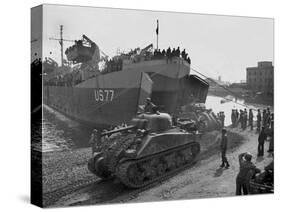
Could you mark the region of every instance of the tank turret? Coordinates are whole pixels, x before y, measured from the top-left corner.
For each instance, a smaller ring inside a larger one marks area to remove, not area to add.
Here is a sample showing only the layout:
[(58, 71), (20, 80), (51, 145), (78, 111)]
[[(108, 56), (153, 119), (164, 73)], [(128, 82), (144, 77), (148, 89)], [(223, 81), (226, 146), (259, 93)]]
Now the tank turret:
[(170, 115), (166, 113), (157, 113), (155, 114), (141, 114), (132, 120), (132, 125), (118, 129), (113, 130), (106, 132), (101, 132), (95, 131), (93, 141), (93, 157), (89, 160), (88, 167), (91, 172), (102, 178), (116, 177), (128, 187), (139, 188), (156, 181), (168, 174), (191, 164), (194, 160), (200, 151), (200, 144), (196, 141), (199, 134), (188, 132), (178, 127), (172, 125), (172, 119)]

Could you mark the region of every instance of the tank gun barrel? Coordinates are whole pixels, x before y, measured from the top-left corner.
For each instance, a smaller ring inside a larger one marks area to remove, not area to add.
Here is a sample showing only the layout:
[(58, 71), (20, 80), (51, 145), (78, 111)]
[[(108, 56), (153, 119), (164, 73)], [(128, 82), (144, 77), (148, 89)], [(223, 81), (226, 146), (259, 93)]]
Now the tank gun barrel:
[(116, 133), (125, 131), (130, 130), (135, 128), (136, 127), (132, 125), (130, 126), (125, 127), (118, 129), (116, 129), (102, 133), (101, 134), (102, 138), (104, 136), (109, 136)]

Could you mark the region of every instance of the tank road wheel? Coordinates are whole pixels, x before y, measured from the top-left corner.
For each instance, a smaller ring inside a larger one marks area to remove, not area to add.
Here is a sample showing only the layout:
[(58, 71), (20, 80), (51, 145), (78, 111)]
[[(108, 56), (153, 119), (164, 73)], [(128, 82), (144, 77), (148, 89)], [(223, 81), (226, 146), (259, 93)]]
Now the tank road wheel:
[(141, 184), (143, 183), (145, 176), (144, 172), (140, 171), (140, 170), (137, 164), (133, 164), (131, 165), (130, 165), (127, 171), (127, 173), (129, 180), (130, 180), (136, 184), (136, 185)]
[(158, 176), (162, 176), (166, 171), (168, 167), (166, 162), (162, 160), (161, 159), (157, 167), (157, 174)]
[(146, 176), (150, 179), (154, 179), (157, 175), (157, 168), (153, 166), (154, 167), (150, 167), (149, 174)]
[(188, 148), (184, 150), (183, 149), (182, 153), (184, 161), (184, 163), (187, 163), (192, 159), (192, 155), (191, 150), (192, 149)]
[(177, 160), (175, 160), (176, 166), (176, 167), (180, 167), (184, 164), (185, 160), (184, 162), (184, 157), (180, 154), (178, 155), (177, 155), (175, 159)]
[(196, 155), (200, 152), (200, 145), (196, 143), (197, 144), (195, 144), (191, 147), (191, 151), (193, 158), (197, 156)]
[(105, 159), (102, 157), (100, 157), (96, 160), (95, 165), (95, 169), (98, 176), (104, 179), (107, 179), (111, 177), (111, 173), (109, 172), (105, 163)]
[(99, 177), (103, 179), (107, 179), (111, 177), (111, 173), (102, 167), (106, 166), (104, 164), (104, 158), (102, 157), (94, 157), (90, 159), (88, 163), (88, 170)]
[(157, 175), (157, 167), (159, 163), (159, 159), (157, 158), (152, 159), (150, 162), (146, 162), (145, 167), (147, 175), (148, 178), (151, 179), (155, 178)]
[(169, 171), (173, 170), (176, 166), (175, 157), (175, 153), (174, 153), (167, 155), (165, 158), (167, 162), (167, 167)]

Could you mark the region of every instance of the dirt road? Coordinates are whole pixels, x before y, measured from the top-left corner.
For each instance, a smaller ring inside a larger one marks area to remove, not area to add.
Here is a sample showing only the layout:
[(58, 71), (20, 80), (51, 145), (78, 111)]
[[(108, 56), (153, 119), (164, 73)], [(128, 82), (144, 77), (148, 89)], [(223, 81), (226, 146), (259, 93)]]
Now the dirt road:
[(258, 135), (252, 132), (235, 129), (234, 132), (237, 132), (245, 138), (242, 145), (235, 149), (227, 153), (227, 157), (230, 163), (230, 169), (222, 169), (218, 167), (221, 163), (219, 155), (214, 155), (204, 160), (202, 160), (192, 168), (174, 177), (161, 186), (149, 190), (141, 193), (138, 197), (129, 202), (157, 201), (164, 200), (187, 199), (200, 198), (223, 197), (235, 195), (235, 178), (239, 170), (238, 155), (243, 152), (250, 152), (254, 155), (253, 160), (257, 167), (263, 170), (264, 166), (270, 163), (272, 159), (272, 155), (267, 153), (268, 146), (268, 142), (265, 143), (265, 156), (257, 158), (256, 154), (257, 152), (257, 139)]
[[(44, 189), (44, 202), (47, 207), (94, 204), (126, 202), (133, 202), (156, 201), (181, 199), (204, 198), (231, 196), (235, 194), (235, 178), (239, 169), (237, 154), (248, 151), (254, 155), (253, 162), (261, 169), (272, 160), (272, 156), (267, 154), (262, 158), (256, 158), (257, 144), (257, 134), (249, 131), (242, 131), (238, 129), (233, 129), (228, 133), (230, 150), (226, 153), (230, 164), (230, 169), (219, 169), (221, 163), (218, 149), (219, 144), (216, 138), (221, 134), (218, 132), (212, 132), (205, 135), (200, 141), (201, 147), (201, 152), (196, 164), (173, 177), (169, 179), (146, 188), (138, 190), (128, 189), (117, 180), (104, 181), (92, 175), (87, 169), (87, 161), (91, 155), (89, 147), (72, 152), (50, 153), (46, 154), (43, 160), (44, 180), (45, 180)], [(268, 147), (268, 141), (265, 145), (265, 151)]]

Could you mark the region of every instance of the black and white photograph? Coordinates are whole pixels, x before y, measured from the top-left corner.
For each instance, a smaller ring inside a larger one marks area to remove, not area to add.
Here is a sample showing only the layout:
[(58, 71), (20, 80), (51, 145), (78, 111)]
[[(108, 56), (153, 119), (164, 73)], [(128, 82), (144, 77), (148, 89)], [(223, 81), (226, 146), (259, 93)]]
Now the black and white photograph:
[(31, 7), (30, 61), (31, 77), (31, 203), (44, 208), (125, 203), (133, 203), (229, 197), (261, 194), (273, 195), (274, 189), (274, 19), (270, 17), (254, 17), (145, 10), (48, 4)]

